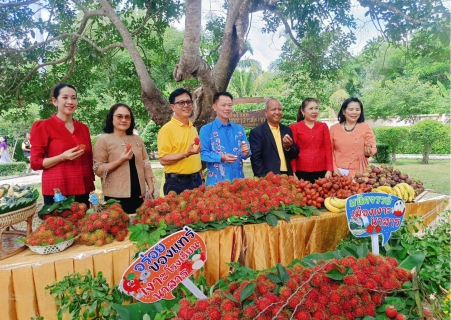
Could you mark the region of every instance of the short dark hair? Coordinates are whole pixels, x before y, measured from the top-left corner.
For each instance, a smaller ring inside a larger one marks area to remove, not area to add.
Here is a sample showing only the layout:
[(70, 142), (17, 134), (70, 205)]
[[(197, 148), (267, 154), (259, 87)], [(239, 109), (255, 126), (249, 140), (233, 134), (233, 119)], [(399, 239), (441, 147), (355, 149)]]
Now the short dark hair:
[(126, 135), (133, 135), (133, 130), (135, 127), (135, 123), (133, 113), (130, 107), (127, 105), (123, 103), (117, 103), (111, 107), (107, 115), (105, 123), (105, 128), (104, 126), (103, 131), (106, 133), (112, 133), (114, 132), (113, 119), (114, 112), (120, 107), (124, 107), (128, 109), (130, 113), (131, 119), (130, 126), (126, 131)]
[(174, 104), (175, 100), (176, 97), (181, 95), (185, 93), (189, 95), (191, 101), (192, 101), (192, 97), (191, 93), (187, 90), (183, 88), (177, 88), (179, 89), (175, 89), (169, 96), (169, 102), (170, 104)]
[(303, 100), (298, 110), (297, 117), (297, 122), (304, 120), (304, 116), (302, 113), (304, 110), (306, 106), (309, 102), (315, 102), (318, 104), (319, 104), (319, 100), (314, 98), (307, 98)]
[(342, 123), (346, 121), (346, 119), (343, 113), (343, 110), (346, 110), (350, 102), (355, 102), (359, 103), (361, 109), (361, 113), (359, 119), (358, 117), (357, 123), (361, 123), (364, 122), (364, 111), (362, 102), (357, 98), (353, 97), (346, 99), (343, 103), (338, 114), (338, 119), (339, 123)]
[(221, 96), (225, 96), (229, 97), (232, 101), (233, 99), (232, 93), (231, 95), (230, 93), (225, 91), (220, 91), (222, 92), (216, 92), (218, 93), (214, 94), (213, 100), (213, 104), (215, 104), (219, 98)]
[(77, 91), (74, 86), (64, 83), (60, 83), (62, 84), (58, 84), (53, 90), (53, 98), (57, 99), (60, 93), (61, 89), (64, 89), (62, 88), (67, 87), (72, 88), (77, 94)]

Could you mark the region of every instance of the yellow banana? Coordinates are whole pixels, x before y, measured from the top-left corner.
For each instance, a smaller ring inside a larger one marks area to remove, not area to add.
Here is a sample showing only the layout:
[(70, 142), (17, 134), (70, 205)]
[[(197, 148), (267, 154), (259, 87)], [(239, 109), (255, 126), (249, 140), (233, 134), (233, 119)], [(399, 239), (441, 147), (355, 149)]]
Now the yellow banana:
[(406, 199), (408, 196), (407, 191), (402, 184), (398, 184), (397, 183), (396, 188), (397, 186), (401, 193), (401, 199), (406, 200)]
[(341, 209), (334, 207), (336, 206), (331, 205), (330, 201), (331, 197), (329, 197), (325, 199), (324, 204), (327, 209), (331, 212), (337, 213), (341, 212)]
[(344, 209), (346, 204), (346, 200), (341, 199), (334, 197), (330, 197), (330, 201), (329, 201), (331, 205), (339, 209)]
[(397, 184), (394, 188), (393, 186), (393, 189), (394, 195), (401, 199), (403, 199), (401, 190), (400, 189)]
[(408, 200), (409, 202), (413, 200), (415, 196), (415, 192), (414, 190), (409, 184), (405, 183), (401, 183), (401, 185), (405, 188), (408, 193)]
[(389, 186), (385, 186), (385, 185), (383, 186), (379, 186), (377, 189), (380, 191), (382, 191), (389, 194), (393, 194), (393, 191), (391, 187)]
[(375, 193), (379, 192), (376, 188), (372, 188), (371, 191), (371, 192)]

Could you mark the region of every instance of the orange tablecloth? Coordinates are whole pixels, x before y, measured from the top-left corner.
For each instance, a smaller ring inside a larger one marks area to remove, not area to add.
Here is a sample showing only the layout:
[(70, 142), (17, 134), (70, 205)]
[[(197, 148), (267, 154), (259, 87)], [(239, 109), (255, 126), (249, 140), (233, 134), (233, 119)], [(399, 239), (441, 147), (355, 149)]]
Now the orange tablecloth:
[[(28, 249), (12, 257), (0, 261), (0, 319), (18, 320), (28, 320), (34, 316), (42, 316), (46, 319), (54, 319), (57, 309), (52, 296), (44, 287), (74, 272), (85, 273), (89, 269), (95, 274), (101, 270), (110, 285), (118, 284), (124, 271), (129, 265), (135, 252), (134, 245), (128, 240), (107, 245), (100, 248), (75, 245), (60, 253), (48, 255), (38, 255)], [(217, 279), (227, 276), (229, 271), (228, 262), (239, 261), (254, 269), (265, 269), (280, 263), (286, 265), (293, 260), (314, 252), (325, 252), (334, 249), (340, 239), (346, 236), (348, 232), (345, 213), (338, 214), (326, 212), (317, 217), (308, 218), (301, 216), (293, 217), (290, 223), (279, 221), (277, 228), (265, 224), (238, 226), (232, 226), (222, 230), (202, 232), (198, 233), (206, 241), (208, 258), (204, 271), (208, 284), (214, 283)], [(431, 222), (437, 213), (443, 210), (447, 203), (442, 199), (407, 205), (407, 214), (425, 215)]]

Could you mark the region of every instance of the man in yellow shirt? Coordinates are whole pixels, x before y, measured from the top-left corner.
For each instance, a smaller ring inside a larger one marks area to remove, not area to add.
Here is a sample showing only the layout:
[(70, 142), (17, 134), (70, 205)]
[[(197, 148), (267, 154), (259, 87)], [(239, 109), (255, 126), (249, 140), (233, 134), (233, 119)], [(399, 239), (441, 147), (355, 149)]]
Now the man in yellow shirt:
[(157, 140), (159, 161), (164, 166), (165, 180), (163, 191), (166, 196), (171, 191), (175, 191), (178, 195), (185, 190), (190, 190), (198, 187), (202, 185), (200, 152), (201, 148), (198, 138), (198, 132), (189, 119), (193, 111), (193, 103), (191, 93), (183, 88), (179, 88), (170, 94), (169, 99), (170, 106), (174, 113), (170, 121), (163, 126), (159, 131)]
[(264, 177), (270, 172), (277, 174), (285, 174), (292, 175), (293, 173), (290, 160), (298, 157), (299, 149), (293, 141), (292, 133), (290, 128), (279, 123), (283, 114), (282, 105), (277, 99), (271, 98), (265, 104), (265, 114), (267, 121), (261, 125), (251, 130), (249, 140), (252, 154), (251, 157), (251, 164), (254, 175), (258, 177)]

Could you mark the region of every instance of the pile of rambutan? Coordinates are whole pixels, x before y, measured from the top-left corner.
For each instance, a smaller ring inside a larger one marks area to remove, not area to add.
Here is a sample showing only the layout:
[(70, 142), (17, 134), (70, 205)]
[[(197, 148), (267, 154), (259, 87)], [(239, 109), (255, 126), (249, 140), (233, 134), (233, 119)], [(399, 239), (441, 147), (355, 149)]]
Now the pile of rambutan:
[(68, 219), (64, 219), (60, 217), (48, 217), (35, 231), (25, 238), (25, 244), (32, 246), (44, 246), (57, 244), (71, 239), (75, 237), (79, 233), (76, 227), (72, 221)]
[(74, 202), (70, 204), (70, 209), (63, 209), (64, 207), (57, 209), (53, 210), (52, 212), (48, 214), (44, 214), (40, 215), (40, 218), (45, 220), (50, 217), (58, 217), (67, 218), (71, 220), (76, 225), (78, 225), (78, 221), (84, 217), (86, 213), (87, 209), (87, 204), (83, 203)]
[(102, 246), (106, 244), (112, 243), (114, 239), (118, 241), (123, 241), (125, 238), (128, 232), (127, 228), (129, 223), (129, 217), (123, 210), (120, 204), (116, 203), (105, 207), (101, 212), (96, 212), (86, 215), (85, 217), (78, 221), (78, 225), (80, 236), (77, 241), (82, 244), (89, 245)]
[[(207, 300), (199, 300), (191, 304), (186, 298), (179, 301), (180, 308), (177, 314), (177, 319), (196, 320), (267, 319), (296, 319), (300, 320), (311, 319), (353, 319), (376, 315), (376, 308), (384, 304), (384, 298), (395, 290), (400, 289), (403, 283), (411, 279), (411, 274), (408, 270), (398, 267), (397, 259), (369, 254), (366, 258), (346, 257), (340, 260), (334, 259), (317, 266), (306, 268), (299, 264), (294, 264), (292, 268), (286, 270), (287, 276), (284, 283), (276, 283), (272, 281), (275, 274), (269, 275), (270, 271), (262, 273), (254, 280), (240, 282), (231, 282), (226, 290), (217, 290)], [(326, 274), (335, 268), (343, 274), (347, 268), (351, 268), (355, 273), (346, 275), (340, 280), (334, 280)], [(244, 288), (256, 288), (251, 292), (247, 292), (245, 300), (242, 295)], [(250, 282), (255, 285), (249, 287)]]
[(148, 200), (138, 209), (134, 224), (143, 223), (156, 227), (163, 218), (166, 225), (176, 225), (180, 227), (184, 225), (200, 222), (206, 223), (223, 220), (233, 216), (241, 216), (259, 212), (266, 213), (272, 209), (277, 209), (283, 204), (287, 205), (292, 204), (301, 206), (305, 205), (301, 195), (297, 191), (294, 177), (269, 173), (266, 177), (250, 179), (236, 179), (232, 182), (226, 181), (208, 187), (202, 186), (193, 190), (185, 190), (179, 195), (171, 191), (167, 196), (153, 200)]

